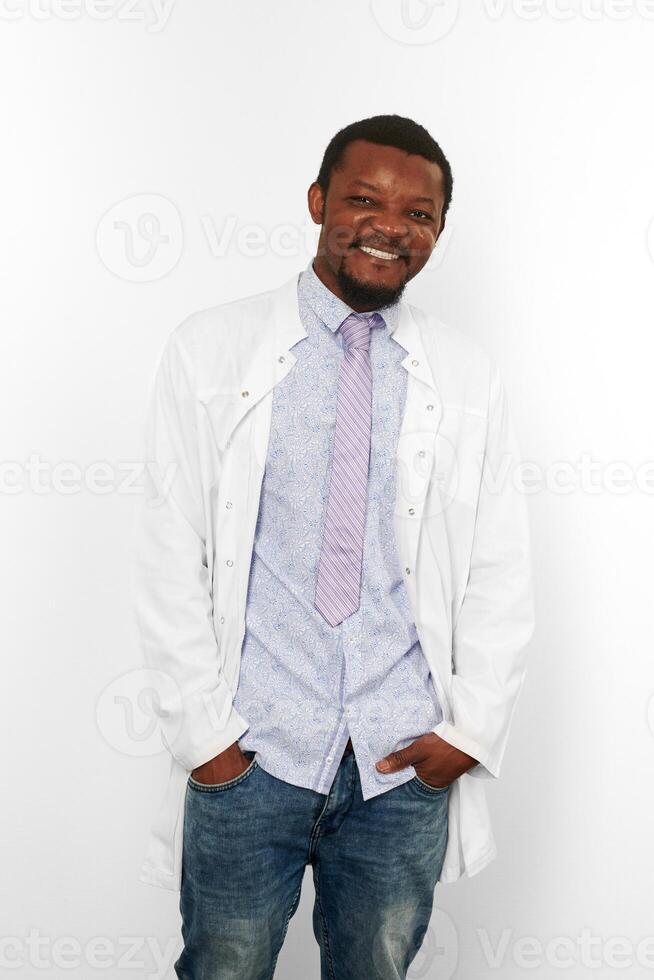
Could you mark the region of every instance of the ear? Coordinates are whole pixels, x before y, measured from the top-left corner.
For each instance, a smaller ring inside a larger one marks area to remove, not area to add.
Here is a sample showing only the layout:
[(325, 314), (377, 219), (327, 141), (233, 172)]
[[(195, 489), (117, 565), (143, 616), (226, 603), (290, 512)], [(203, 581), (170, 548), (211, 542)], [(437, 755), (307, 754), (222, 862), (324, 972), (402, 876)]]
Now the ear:
[(325, 198), (322, 189), (318, 183), (314, 181), (309, 187), (307, 197), (309, 211), (312, 219), (315, 224), (323, 225)]

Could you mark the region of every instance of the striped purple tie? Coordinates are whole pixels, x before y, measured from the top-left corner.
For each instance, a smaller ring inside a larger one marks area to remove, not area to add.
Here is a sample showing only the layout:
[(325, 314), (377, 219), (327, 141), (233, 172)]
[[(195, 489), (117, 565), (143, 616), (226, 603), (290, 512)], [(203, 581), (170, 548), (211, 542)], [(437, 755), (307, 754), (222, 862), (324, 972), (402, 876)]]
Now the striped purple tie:
[(359, 608), (364, 534), (368, 485), (372, 407), (372, 375), (369, 351), (371, 326), (386, 326), (383, 317), (379, 313), (367, 314), (352, 313), (340, 325), (345, 351), (339, 372), (336, 422), (328, 503), (318, 570), (314, 605), (328, 623), (334, 627)]

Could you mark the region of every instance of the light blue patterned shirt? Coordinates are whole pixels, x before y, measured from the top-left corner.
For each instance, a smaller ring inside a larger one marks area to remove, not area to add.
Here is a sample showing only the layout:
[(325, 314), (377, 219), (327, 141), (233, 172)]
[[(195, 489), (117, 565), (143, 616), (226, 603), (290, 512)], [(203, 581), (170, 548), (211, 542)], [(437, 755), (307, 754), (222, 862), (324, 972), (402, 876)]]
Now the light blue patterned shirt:
[(396, 551), (393, 517), (395, 494), (395, 455), (406, 396), (407, 372), (400, 364), (408, 352), (390, 335), (399, 311), (397, 303), (378, 310), (387, 325), (371, 330), (370, 343), (373, 389), (370, 469), (359, 610), (332, 628), (313, 605), (329, 485), (331, 455), (335, 429), (339, 366), (345, 353), (339, 326), (353, 310), (320, 282), (310, 262), (298, 281), (299, 314), (308, 335), (291, 348), (298, 361), (273, 391), (272, 422), (250, 570), (239, 681), (233, 704), (250, 726), (238, 741), (242, 750), (256, 751), (258, 764), (272, 776), (326, 795), (329, 791), (349, 736), (352, 742), (365, 800), (407, 781), (416, 774), (412, 766), (393, 774), (378, 773), (375, 762), (433, 729), (443, 717), (416, 631)]

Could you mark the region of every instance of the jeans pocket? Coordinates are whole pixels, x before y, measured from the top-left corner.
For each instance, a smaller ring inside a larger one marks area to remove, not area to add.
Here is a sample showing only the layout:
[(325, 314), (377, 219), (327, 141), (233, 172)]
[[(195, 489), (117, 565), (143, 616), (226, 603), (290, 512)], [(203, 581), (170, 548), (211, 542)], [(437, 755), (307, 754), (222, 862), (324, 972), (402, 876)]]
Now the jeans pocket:
[(254, 754), (248, 767), (241, 773), (232, 779), (219, 783), (211, 784), (201, 783), (193, 778), (191, 774), (188, 778), (188, 786), (195, 791), (202, 792), (215, 793), (232, 788), (246, 779), (259, 767)]
[(412, 781), (417, 788), (429, 794), (438, 795), (446, 793), (449, 790), (451, 783), (443, 787), (436, 787), (429, 784), (423, 780), (416, 774)]

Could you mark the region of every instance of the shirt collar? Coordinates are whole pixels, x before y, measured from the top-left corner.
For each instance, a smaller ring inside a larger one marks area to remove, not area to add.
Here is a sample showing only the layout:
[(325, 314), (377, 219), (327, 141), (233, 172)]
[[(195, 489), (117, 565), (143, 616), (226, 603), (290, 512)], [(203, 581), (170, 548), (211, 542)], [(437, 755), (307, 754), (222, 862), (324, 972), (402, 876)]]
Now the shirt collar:
[[(307, 303), (318, 317), (331, 331), (335, 333), (346, 317), (353, 313), (353, 309), (331, 291), (320, 279), (313, 268), (313, 257), (301, 275), (298, 288), (300, 297)], [(392, 334), (398, 324), (398, 317), (399, 301), (371, 312), (378, 312), (384, 319), (388, 333)]]

